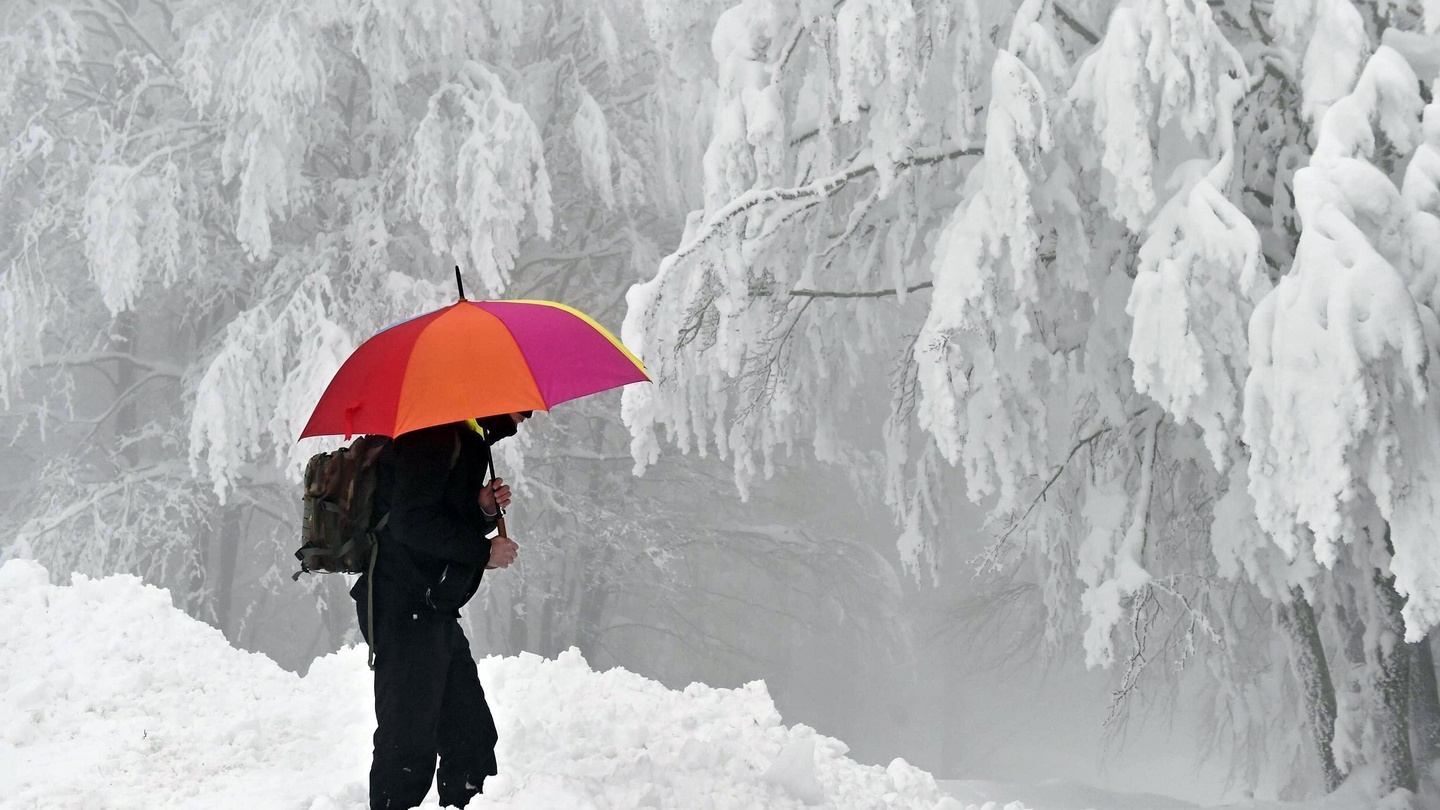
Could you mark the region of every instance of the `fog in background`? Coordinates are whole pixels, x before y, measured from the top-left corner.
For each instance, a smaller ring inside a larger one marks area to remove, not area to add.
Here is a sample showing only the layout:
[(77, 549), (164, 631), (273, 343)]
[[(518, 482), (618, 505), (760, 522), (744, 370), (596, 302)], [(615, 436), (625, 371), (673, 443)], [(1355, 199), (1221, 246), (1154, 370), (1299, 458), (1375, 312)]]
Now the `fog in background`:
[(12, 0), (0, 8), (0, 559), (36, 558), (58, 579), (126, 573), (168, 589), (177, 607), (296, 672), (359, 638), (345, 576), (293, 574), (302, 467), (340, 437), (294, 441), (330, 376), (363, 339), (392, 323), (454, 302), (457, 265), (471, 297), (554, 299), (587, 312), (642, 356), (655, 382), (560, 405), (499, 447), (496, 464), (518, 493), (508, 524), (521, 549), (517, 566), (489, 573), (464, 618), (477, 654), (554, 656), (574, 646), (598, 669), (624, 667), (677, 688), (765, 681), (785, 719), (844, 740), (863, 763), (902, 757), (942, 778), (1077, 782), (1198, 799), (1317, 796), (1362, 773), (1380, 795), (1436, 792), (1429, 766), (1440, 758), (1440, 699), (1429, 643), (1440, 608), (1433, 530), (1440, 521), (1440, 328), (1439, 20), (1435, 4), (1385, 2), (786, 0)]

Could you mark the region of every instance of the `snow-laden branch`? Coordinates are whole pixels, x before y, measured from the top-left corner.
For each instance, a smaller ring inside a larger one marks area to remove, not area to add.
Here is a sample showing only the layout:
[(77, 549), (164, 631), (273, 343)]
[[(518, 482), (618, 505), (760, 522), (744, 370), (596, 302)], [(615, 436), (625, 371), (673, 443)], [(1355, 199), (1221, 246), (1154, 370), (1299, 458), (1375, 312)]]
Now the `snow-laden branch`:
[[(698, 234), (665, 260), (662, 272), (681, 261), (702, 247), (722, 231), (725, 225), (735, 217), (759, 205), (779, 202), (818, 198), (823, 199), (834, 196), (853, 180), (878, 171), (877, 161), (871, 160), (851, 166), (847, 170), (795, 187), (751, 190), (737, 197), (706, 220)], [(967, 156), (983, 155), (983, 147), (946, 145), (920, 151), (893, 164), (895, 171), (939, 163)]]
[[(1064, 472), (1072, 460), (1080, 450), (1088, 446), (1105, 434), (1114, 429), (1114, 425), (1104, 424), (1076, 442), (1072, 447), (1064, 460), (1053, 468), (1052, 473), (1024, 512), (1001, 536), (994, 546), (998, 549), (1023, 525), (1034, 510), (1045, 498), (1051, 488)], [(1144, 411), (1138, 411), (1130, 416), (1132, 420)]]
[(1414, 161), (1436, 148), (1436, 137), (1422, 128), (1438, 108), (1432, 103), (1423, 116), (1418, 77), (1398, 53), (1382, 45), (1366, 64), (1352, 93), (1330, 102), (1317, 128), (1319, 137), (1310, 164), (1295, 173), (1295, 204), (1303, 226), (1291, 272), (1262, 300), (1249, 324), (1250, 373), (1244, 388), (1244, 441), (1250, 448), (1249, 488), (1260, 524), (1292, 558), (1308, 548), (1321, 565), (1335, 567), (1344, 554), (1357, 553), (1362, 565), (1375, 566), (1373, 521), (1382, 517), (1394, 546), (1387, 564), (1403, 597), (1406, 640), (1417, 641), (1440, 621), (1440, 570), (1433, 552), (1434, 530), (1440, 510), (1434, 483), (1440, 475), (1440, 405), (1433, 396), (1440, 383), (1432, 363), (1440, 348), (1440, 323), (1432, 306), (1435, 216), (1414, 203), (1422, 194), (1418, 176), (1407, 176), (1401, 189), (1375, 162), (1381, 137), (1401, 155), (1415, 148)]
[(608, 454), (584, 449), (572, 449), (561, 452), (554, 452), (543, 455), (529, 457), (527, 460), (537, 463), (552, 462), (560, 463), (577, 460), (602, 462), (617, 461), (633, 462), (633, 458), (629, 454), (621, 453)]
[(805, 30), (805, 26), (803, 21), (796, 23), (782, 50), (780, 55), (770, 70), (772, 78), (777, 77), (797, 49)]
[[(792, 136), (789, 142), (789, 146), (793, 148), (817, 136), (822, 132), (822, 128), (818, 127), (813, 127), (798, 135)], [(843, 122), (837, 114), (830, 119), (831, 126), (837, 126)], [(861, 105), (856, 109), (862, 113), (869, 113), (871, 108), (867, 105)]]
[[(1122, 609), (1127, 600), (1139, 599), (1143, 603), (1151, 598), (1152, 575), (1145, 565), (1145, 550), (1149, 535), (1151, 508), (1154, 494), (1157, 435), (1165, 416), (1162, 412), (1146, 427), (1137, 485), (1132, 498), (1127, 493), (1131, 482), (1123, 477), (1104, 482), (1105, 495), (1087, 503), (1085, 515), (1091, 529), (1077, 552), (1077, 575), (1087, 585), (1080, 598), (1082, 612), (1088, 621), (1084, 634), (1087, 667), (1108, 667), (1115, 658), (1113, 634), (1122, 617)], [(1133, 669), (1135, 657), (1143, 658), (1143, 635), (1139, 633), (1141, 609), (1132, 602), (1132, 662), (1127, 671)], [(1130, 519), (1122, 523), (1127, 508)]]
[(69, 521), (92, 508), (98, 508), (101, 501), (137, 483), (165, 476), (174, 476), (183, 480), (187, 471), (182, 461), (169, 460), (141, 470), (131, 471), (123, 478), (96, 488), (82, 499), (73, 501), (65, 508), (34, 521), (28, 526), (22, 528), (19, 539), (23, 542), (31, 542), (59, 528)]
[[(901, 290), (894, 288), (869, 291), (832, 291), (801, 289), (796, 288), (788, 293), (791, 297), (824, 298), (874, 298), (898, 295)], [(904, 292), (909, 293), (933, 287), (933, 282), (926, 281), (904, 288)]]

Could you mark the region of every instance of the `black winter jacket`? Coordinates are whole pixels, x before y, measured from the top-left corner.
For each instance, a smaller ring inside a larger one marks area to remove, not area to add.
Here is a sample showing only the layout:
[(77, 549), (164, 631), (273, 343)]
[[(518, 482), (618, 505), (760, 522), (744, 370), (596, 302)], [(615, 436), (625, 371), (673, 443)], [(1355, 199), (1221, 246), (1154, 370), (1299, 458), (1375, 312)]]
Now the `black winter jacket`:
[[(402, 434), (394, 440), (378, 468), (374, 515), (389, 515), (386, 527), (378, 534), (379, 554), (375, 567), (374, 598), (377, 611), (417, 612), (423, 609), (458, 616), (458, 609), (472, 597), (479, 585), (491, 551), (487, 535), (497, 526), (494, 518), (484, 516), (476, 497), (486, 480), (492, 452), (486, 440), (460, 422)], [(367, 599), (368, 574), (362, 575), (350, 592), (358, 600)]]

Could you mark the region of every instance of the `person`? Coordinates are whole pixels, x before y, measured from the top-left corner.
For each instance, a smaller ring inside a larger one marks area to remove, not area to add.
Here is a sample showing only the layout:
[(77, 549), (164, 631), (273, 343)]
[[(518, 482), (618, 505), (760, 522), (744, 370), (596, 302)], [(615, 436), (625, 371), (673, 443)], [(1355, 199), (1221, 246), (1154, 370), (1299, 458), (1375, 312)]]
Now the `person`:
[(498, 773), (494, 750), (498, 736), (466, 637), (458, 623), (460, 609), (476, 593), (485, 569), (508, 568), (519, 550), (514, 540), (498, 534), (487, 539), (511, 499), (510, 488), (500, 478), (485, 479), (492, 466), (491, 445), (515, 433), (530, 411), (432, 427), (400, 435), (393, 441), (377, 471), (375, 514), (386, 516), (378, 534), (379, 550), (373, 571), (362, 575), (352, 589), (362, 634), (373, 649), (376, 728), (369, 781), (371, 810), (400, 810), (421, 804), (437, 776), (440, 805), (463, 807), (482, 789), (485, 778)]

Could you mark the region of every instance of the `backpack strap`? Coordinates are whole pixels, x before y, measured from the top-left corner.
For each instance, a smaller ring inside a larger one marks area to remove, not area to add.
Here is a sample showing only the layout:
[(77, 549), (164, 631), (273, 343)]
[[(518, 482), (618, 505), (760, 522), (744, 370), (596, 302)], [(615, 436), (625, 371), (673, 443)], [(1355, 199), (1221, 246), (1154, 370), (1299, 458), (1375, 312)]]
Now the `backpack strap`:
[(309, 564), (311, 559), (316, 556), (329, 553), (329, 550), (315, 547), (305, 547), (295, 552), (295, 555), (300, 562), (301, 568), (292, 575), (292, 581), (298, 581), (301, 575), (311, 571)]
[[(353, 538), (348, 540), (337, 549), (327, 549), (315, 547), (308, 547), (298, 550), (295, 555), (301, 564), (301, 569), (292, 575), (292, 581), (298, 581), (300, 575), (311, 571), (309, 563), (316, 556), (328, 556), (338, 559), (342, 558), (354, 548), (356, 542)], [(376, 532), (383, 527), (385, 521), (388, 517), (388, 512), (385, 519), (375, 527)]]
[(373, 598), (375, 571), (380, 541), (378, 534), (388, 523), (390, 512), (387, 511), (376, 524), (371, 532), (372, 542), (371, 556), (367, 576), (367, 614), (369, 649), (368, 666), (373, 672), (376, 645), (377, 640), (374, 629), (374, 602)]
[[(368, 632), (367, 637), (369, 649), (368, 666), (372, 672), (375, 668), (375, 654), (377, 643), (374, 627), (374, 575), (376, 562), (378, 558), (379, 540), (377, 536), (372, 547), (371, 556), (367, 578), (367, 614)], [(388, 519), (388, 513), (381, 519), (381, 527)]]

